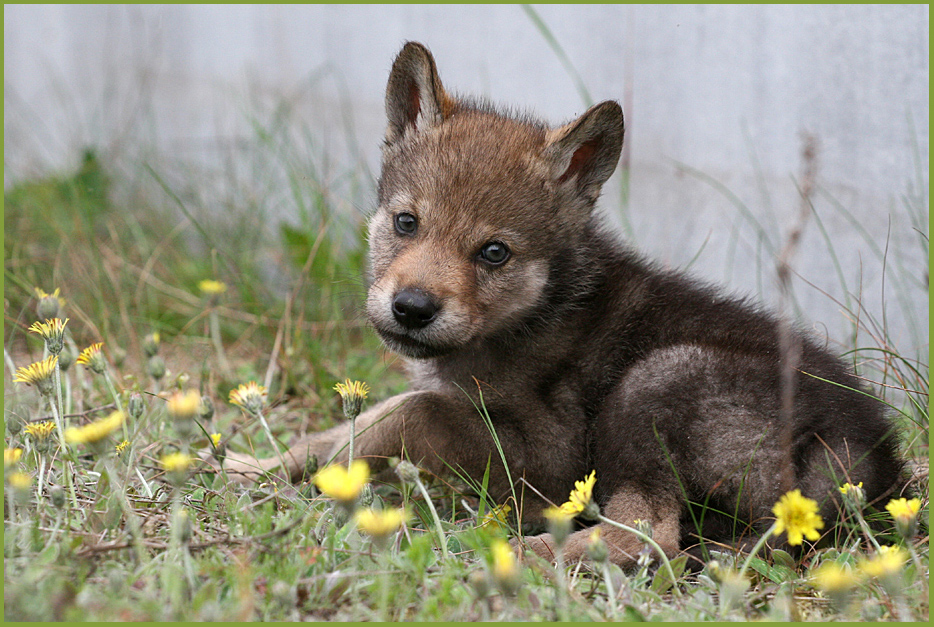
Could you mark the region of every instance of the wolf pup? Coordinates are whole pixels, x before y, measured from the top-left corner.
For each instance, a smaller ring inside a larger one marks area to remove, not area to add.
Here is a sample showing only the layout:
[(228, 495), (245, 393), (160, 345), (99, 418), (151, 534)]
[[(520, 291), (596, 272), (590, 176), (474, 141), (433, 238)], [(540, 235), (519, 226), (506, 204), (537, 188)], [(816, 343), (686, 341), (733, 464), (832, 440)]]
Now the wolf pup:
[[(413, 389), (367, 410), (357, 420), (356, 454), (378, 471), (394, 456), (402, 456), (433, 473), (459, 472), (480, 481), (489, 467), (489, 494), (496, 499), (520, 493), (523, 521), (539, 519), (546, 502), (563, 503), (576, 481), (596, 471), (594, 497), (605, 517), (631, 525), (637, 518), (651, 523), (657, 543), (671, 556), (698, 539), (732, 544), (772, 523), (772, 507), (787, 488), (819, 501), (824, 520), (836, 519), (840, 483), (862, 483), (868, 502), (878, 501), (897, 487), (900, 471), (895, 435), (879, 404), (840, 360), (803, 333), (792, 332), (798, 355), (791, 415), (782, 411), (783, 353), (778, 320), (753, 306), (641, 259), (602, 227), (593, 210), (602, 186), (616, 168), (624, 136), (623, 112), (617, 102), (601, 102), (567, 125), (553, 128), (531, 118), (509, 114), (480, 101), (453, 97), (443, 88), (431, 53), (414, 41), (403, 47), (392, 67), (385, 98), (388, 119), (378, 191), (378, 209), (369, 224), (368, 318), (388, 347), (408, 358)], [(298, 481), (310, 455), (346, 464), (349, 429), (346, 424), (305, 438), (287, 452), (288, 473)], [(622, 566), (632, 565), (642, 545), (633, 534), (601, 524), (613, 561)], [(251, 476), (277, 467), (280, 461), (229, 457), (227, 470)], [(569, 562), (583, 556), (589, 531), (572, 533), (563, 552)], [(547, 534), (525, 539), (541, 556), (552, 557), (553, 539)], [(485, 408), (505, 458), (506, 469), (480, 408)]]

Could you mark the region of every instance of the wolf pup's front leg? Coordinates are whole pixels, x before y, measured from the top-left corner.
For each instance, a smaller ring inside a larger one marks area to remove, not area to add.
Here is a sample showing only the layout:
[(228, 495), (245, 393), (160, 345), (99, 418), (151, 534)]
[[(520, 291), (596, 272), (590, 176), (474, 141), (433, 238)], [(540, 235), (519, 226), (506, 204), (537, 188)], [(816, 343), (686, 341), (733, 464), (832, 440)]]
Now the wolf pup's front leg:
[[(452, 470), (469, 477), (482, 477), (489, 465), (490, 470), (489, 493), (497, 497), (510, 493), (510, 485), (494, 440), (475, 407), (465, 398), (456, 398), (434, 391), (414, 391), (395, 396), (363, 412), (356, 420), (355, 459), (366, 459), (374, 474), (386, 468), (392, 457), (406, 458), (432, 474), (451, 474)], [(289, 480), (299, 481), (306, 477), (307, 462), (316, 456), (321, 466), (327, 463), (347, 463), (349, 443), (349, 422), (325, 431), (311, 434), (296, 443), (284, 454)], [(230, 477), (244, 483), (252, 482), (267, 473), (279, 474), (281, 463), (277, 456), (260, 460), (246, 455), (230, 455), (225, 461), (225, 469)], [(519, 476), (524, 462), (524, 444), (504, 429), (497, 433), (500, 445), (507, 453), (507, 462), (514, 475)]]

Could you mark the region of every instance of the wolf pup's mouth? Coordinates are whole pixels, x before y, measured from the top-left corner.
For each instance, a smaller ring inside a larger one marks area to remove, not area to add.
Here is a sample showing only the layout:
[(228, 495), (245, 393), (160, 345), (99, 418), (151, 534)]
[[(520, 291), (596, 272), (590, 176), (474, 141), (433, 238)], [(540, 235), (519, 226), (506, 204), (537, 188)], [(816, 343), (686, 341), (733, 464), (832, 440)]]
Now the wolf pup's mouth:
[(376, 331), (391, 350), (412, 358), (429, 358), (441, 356), (448, 353), (453, 349), (447, 346), (433, 344), (416, 339), (407, 334), (389, 331), (376, 327)]

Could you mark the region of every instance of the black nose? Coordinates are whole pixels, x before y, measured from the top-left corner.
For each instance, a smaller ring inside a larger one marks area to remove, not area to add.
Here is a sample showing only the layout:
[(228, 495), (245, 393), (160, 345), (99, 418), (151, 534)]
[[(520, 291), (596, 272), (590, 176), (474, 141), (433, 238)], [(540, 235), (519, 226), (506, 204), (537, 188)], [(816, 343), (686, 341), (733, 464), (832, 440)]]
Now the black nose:
[(440, 307), (430, 295), (419, 289), (413, 288), (407, 288), (397, 293), (392, 304), (393, 315), (398, 323), (406, 328), (417, 329), (425, 327), (434, 320)]

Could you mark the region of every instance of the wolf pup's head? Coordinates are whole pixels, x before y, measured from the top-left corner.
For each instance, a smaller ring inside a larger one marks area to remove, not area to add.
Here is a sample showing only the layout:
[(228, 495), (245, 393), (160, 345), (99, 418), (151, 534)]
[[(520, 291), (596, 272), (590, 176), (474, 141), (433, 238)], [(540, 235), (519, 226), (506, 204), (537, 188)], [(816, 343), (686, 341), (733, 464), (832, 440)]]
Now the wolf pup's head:
[(378, 209), (369, 223), (370, 269), (367, 315), (389, 348), (411, 357), (434, 357), (448, 354), (518, 323), (527, 314), (544, 304), (551, 275), (584, 232), (602, 185), (615, 169), (622, 146), (624, 130), (622, 109), (612, 100), (594, 106), (573, 122), (552, 130), (540, 122), (499, 113), (484, 104), (452, 98), (442, 87), (432, 54), (421, 44), (408, 42), (393, 63), (386, 94), (387, 129), (378, 192)]

